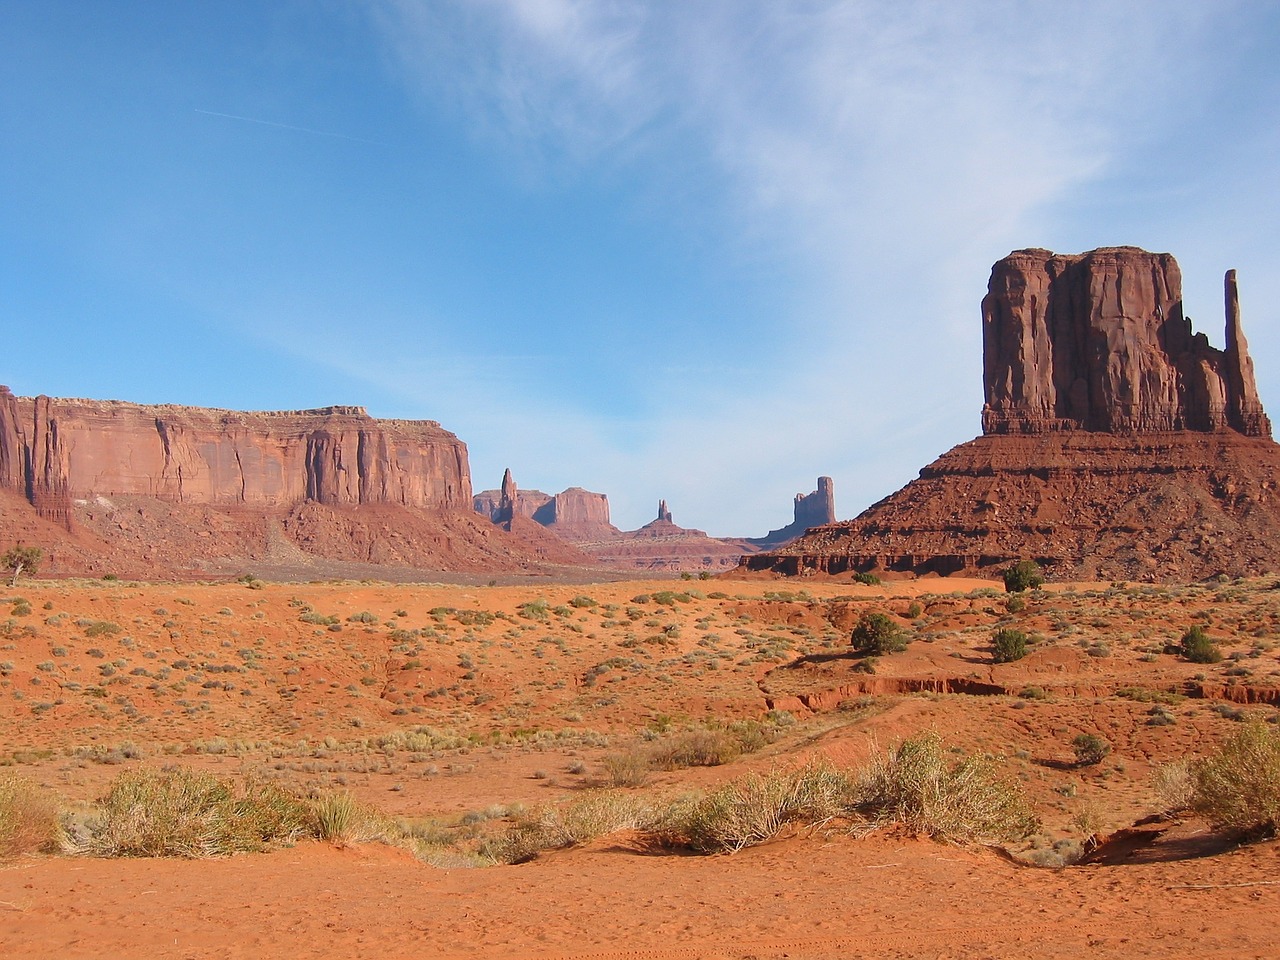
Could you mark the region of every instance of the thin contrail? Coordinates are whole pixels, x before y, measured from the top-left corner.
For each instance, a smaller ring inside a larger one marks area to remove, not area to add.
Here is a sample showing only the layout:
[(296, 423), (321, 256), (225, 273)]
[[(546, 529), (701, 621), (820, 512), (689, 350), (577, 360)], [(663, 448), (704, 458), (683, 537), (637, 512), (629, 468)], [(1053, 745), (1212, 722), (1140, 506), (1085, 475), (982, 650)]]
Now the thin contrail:
[(235, 115), (195, 108), (195, 112), (202, 114), (269, 126), (316, 135), (379, 146), (389, 146), (385, 142), (366, 139), (343, 134), (323, 131), (266, 120)]

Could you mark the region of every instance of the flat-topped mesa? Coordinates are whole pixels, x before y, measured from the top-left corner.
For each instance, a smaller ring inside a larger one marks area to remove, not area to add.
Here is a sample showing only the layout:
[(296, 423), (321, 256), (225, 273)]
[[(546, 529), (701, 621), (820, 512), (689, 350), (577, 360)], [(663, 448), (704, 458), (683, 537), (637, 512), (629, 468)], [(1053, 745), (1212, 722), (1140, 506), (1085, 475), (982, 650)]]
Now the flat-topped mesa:
[(1241, 327), (1235, 271), (1226, 273), (1226, 350), (1214, 349), (1183, 314), (1180, 270), (1172, 255), (1150, 253), (1134, 247), (1116, 247), (1063, 256), (1041, 249), (1017, 250), (994, 265), (983, 304), (985, 405), (981, 414), (984, 434), (1032, 434), (1071, 430), (1126, 434), (1155, 432), (1233, 430), (1247, 436), (1271, 437), (1271, 426), (1258, 397), (1252, 364)]
[(465, 510), (471, 498), (466, 445), (434, 421), (373, 420), (360, 406), (281, 412), (242, 412), (203, 408), (72, 399), (14, 397), (7, 388), (0, 388), (0, 485), (23, 493), (41, 516), (69, 526), (73, 501), (116, 495), (142, 495), (178, 503), (278, 508), (309, 501), (332, 506), (391, 504), (430, 510)]

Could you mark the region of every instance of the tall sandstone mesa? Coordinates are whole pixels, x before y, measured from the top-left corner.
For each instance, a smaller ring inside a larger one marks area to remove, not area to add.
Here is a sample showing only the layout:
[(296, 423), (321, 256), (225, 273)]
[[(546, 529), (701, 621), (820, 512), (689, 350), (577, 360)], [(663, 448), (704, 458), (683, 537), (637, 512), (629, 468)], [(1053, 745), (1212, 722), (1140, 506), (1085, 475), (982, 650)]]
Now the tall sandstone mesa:
[(466, 444), (434, 421), (379, 420), (354, 405), (279, 412), (251, 412), (123, 402), (17, 396), (0, 386), (0, 535), (44, 547), (49, 573), (114, 573), (141, 577), (195, 574), (246, 566), (317, 574), (322, 563), (353, 563), (424, 570), (522, 570), (539, 564), (587, 563), (585, 555), (538, 530), (500, 530), (474, 517)]
[(984, 354), (983, 436), (959, 445), (922, 470), (918, 479), (850, 521), (823, 525), (784, 547), (744, 559), (744, 566), (787, 574), (873, 570), (925, 573), (983, 573), (1020, 558), (1035, 558), (1063, 578), (1178, 580), (1218, 574), (1255, 574), (1280, 569), (1280, 448), (1271, 441), (1271, 424), (1262, 407), (1241, 323), (1235, 271), (1225, 275), (1225, 349), (1215, 349), (1183, 313), (1180, 269), (1172, 256), (1117, 246), (1068, 256), (1040, 249), (1017, 250), (994, 265), (982, 310)]

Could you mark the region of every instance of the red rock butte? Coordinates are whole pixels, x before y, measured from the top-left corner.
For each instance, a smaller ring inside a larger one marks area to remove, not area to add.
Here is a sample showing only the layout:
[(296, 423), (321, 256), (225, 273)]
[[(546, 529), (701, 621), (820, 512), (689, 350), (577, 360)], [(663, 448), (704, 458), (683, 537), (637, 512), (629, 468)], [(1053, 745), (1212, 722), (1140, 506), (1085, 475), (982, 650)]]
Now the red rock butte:
[(1271, 572), (1280, 567), (1280, 453), (1259, 398), (1241, 322), (1235, 271), (1225, 275), (1225, 350), (1214, 349), (1183, 313), (1180, 270), (1173, 256), (1118, 246), (1065, 257), (1040, 249), (1018, 250), (994, 265), (982, 307), (984, 355), (983, 436), (954, 448), (921, 471), (919, 478), (850, 521), (822, 525), (784, 547), (744, 559), (744, 567), (792, 575), (874, 570), (925, 573), (987, 572), (1020, 558), (1035, 559), (1063, 578), (1168, 580)]

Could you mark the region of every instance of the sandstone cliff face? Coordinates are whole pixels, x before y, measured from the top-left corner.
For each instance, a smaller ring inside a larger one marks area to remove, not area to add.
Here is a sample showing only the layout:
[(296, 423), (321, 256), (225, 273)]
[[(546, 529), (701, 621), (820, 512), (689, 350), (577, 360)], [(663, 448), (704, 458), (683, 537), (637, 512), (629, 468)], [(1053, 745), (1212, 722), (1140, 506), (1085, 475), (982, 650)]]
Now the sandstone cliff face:
[(335, 506), (386, 504), (445, 511), (464, 509), (471, 496), (465, 444), (434, 422), (374, 420), (360, 407), (332, 407), (315, 410), (249, 413), (176, 406), (149, 406), (122, 402), (13, 397), (7, 388), (0, 388), (0, 485), (23, 492), (42, 517), (69, 524), (72, 501), (112, 495), (141, 495), (179, 503), (279, 508), (308, 501)]
[(611, 524), (609, 507), (607, 495), (588, 491), (579, 487), (570, 487), (551, 498), (534, 511), (532, 518), (572, 542), (583, 540), (606, 539), (617, 535), (619, 531)]
[(1203, 334), (1195, 334), (1183, 313), (1180, 270), (1173, 257), (1120, 246), (1077, 255), (1058, 255), (1042, 249), (1018, 250), (994, 265), (983, 307), (985, 404), (982, 424), (985, 433), (1040, 433), (1074, 429), (1119, 433), (1183, 430), (1211, 431), (1229, 428), (1249, 436), (1270, 436), (1270, 426), (1258, 399), (1252, 365), (1240, 327), (1234, 270), (1226, 278), (1227, 331), (1225, 352), (1211, 347)]
[(954, 448), (921, 471), (921, 477), (850, 521), (821, 525), (781, 548), (743, 560), (747, 568), (790, 574), (884, 571), (991, 574), (1013, 560), (1033, 557), (1063, 579), (1187, 580), (1218, 574), (1255, 574), (1280, 570), (1280, 447), (1270, 441), (1270, 425), (1257, 396), (1252, 364), (1242, 332), (1234, 271), (1225, 276), (1226, 350), (1214, 350), (1182, 314), (1180, 273), (1172, 257), (1129, 248), (1108, 248), (1070, 257), (1041, 250), (1019, 250), (995, 265), (984, 304), (984, 436)]

